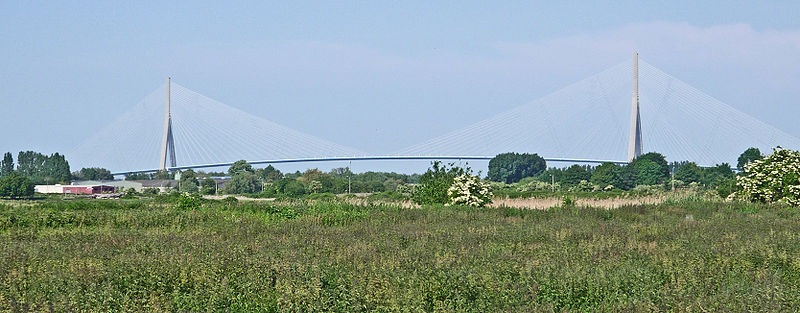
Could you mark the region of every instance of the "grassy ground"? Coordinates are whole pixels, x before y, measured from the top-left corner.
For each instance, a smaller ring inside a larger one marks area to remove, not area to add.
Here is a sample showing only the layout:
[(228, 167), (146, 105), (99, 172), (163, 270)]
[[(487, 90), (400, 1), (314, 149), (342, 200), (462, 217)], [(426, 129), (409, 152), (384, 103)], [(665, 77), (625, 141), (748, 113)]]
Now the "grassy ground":
[(48, 310), (127, 311), (425, 311), (652, 311), (796, 311), (800, 309), (800, 212), (794, 208), (685, 200), (652, 205), (628, 205), (613, 210), (565, 207), (544, 210), (447, 208), (402, 209), (398, 206), (336, 203), (206, 202), (197, 210), (181, 210), (171, 204), (145, 200), (91, 201), (46, 200), (34, 202), (0, 202), (0, 311)]

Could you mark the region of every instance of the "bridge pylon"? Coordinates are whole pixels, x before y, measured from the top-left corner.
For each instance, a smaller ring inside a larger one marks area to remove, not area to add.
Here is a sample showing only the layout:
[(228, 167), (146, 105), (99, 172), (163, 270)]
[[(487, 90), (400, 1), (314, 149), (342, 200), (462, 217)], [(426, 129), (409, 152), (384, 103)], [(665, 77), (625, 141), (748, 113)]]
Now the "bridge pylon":
[(638, 77), (638, 53), (634, 51), (633, 56), (632, 92), (632, 106), (631, 117), (630, 132), (628, 152), (628, 162), (630, 162), (634, 159), (642, 154), (642, 138), (641, 121), (639, 109)]
[(166, 101), (165, 120), (162, 146), (162, 150), (159, 169), (163, 171), (167, 171), (167, 158), (169, 155), (170, 161), (170, 167), (175, 167), (177, 166), (175, 149), (173, 136), (171, 119), (170, 98), (170, 79), (168, 76), (166, 87)]

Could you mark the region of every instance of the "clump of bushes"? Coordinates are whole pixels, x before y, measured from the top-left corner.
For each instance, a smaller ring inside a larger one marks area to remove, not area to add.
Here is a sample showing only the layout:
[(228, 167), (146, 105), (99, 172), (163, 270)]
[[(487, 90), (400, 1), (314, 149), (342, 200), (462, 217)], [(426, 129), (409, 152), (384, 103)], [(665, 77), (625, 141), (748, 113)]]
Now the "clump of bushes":
[(489, 188), (489, 184), (480, 181), (478, 177), (466, 174), (455, 177), (452, 185), (448, 188), (447, 193), (450, 198), (449, 205), (464, 205), (482, 207), (492, 202), (491, 201), (492, 194)]
[(784, 149), (779, 147), (775, 149), (773, 154), (761, 160), (754, 160), (744, 166), (745, 173), (737, 178), (737, 186), (742, 189), (732, 196), (752, 201), (769, 203), (774, 202), (779, 202), (794, 206), (800, 206), (800, 152)]
[(420, 177), (420, 184), (415, 187), (412, 196), (412, 200), (419, 204), (430, 204), (451, 205), (455, 204), (477, 206), (484, 206), (491, 202), (492, 194), (487, 183), (481, 182), (477, 176), (472, 176), (470, 167), (464, 168), (456, 166), (452, 163), (443, 166), (440, 161), (434, 161), (428, 171)]

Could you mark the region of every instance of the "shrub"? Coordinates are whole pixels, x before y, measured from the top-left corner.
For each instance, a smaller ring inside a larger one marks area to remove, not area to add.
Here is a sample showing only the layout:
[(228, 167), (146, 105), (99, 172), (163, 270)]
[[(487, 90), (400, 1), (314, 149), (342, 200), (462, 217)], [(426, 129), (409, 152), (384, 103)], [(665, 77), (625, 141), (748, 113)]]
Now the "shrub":
[(491, 201), (492, 193), (490, 192), (488, 184), (480, 181), (478, 177), (466, 174), (454, 178), (453, 184), (448, 188), (447, 193), (450, 199), (448, 204), (453, 205), (465, 205), (482, 207), (492, 202)]
[(519, 181), (526, 177), (532, 177), (538, 175), (546, 169), (546, 161), (537, 154), (531, 154), (525, 153), (521, 154), (515, 153), (504, 153), (498, 155), (491, 159), (488, 166), (489, 170), (488, 175), (488, 179), (499, 182), (512, 183)]
[(26, 177), (15, 172), (11, 172), (11, 173), (0, 178), (0, 197), (13, 198), (11, 199), (27, 198), (33, 196), (34, 192), (34, 185), (29, 178)]
[(779, 147), (775, 149), (773, 154), (762, 160), (754, 160), (745, 165), (745, 173), (737, 178), (737, 186), (742, 189), (737, 194), (738, 198), (754, 201), (770, 203), (771, 202), (782, 202), (794, 206), (800, 206), (800, 152), (783, 149)]
[(469, 168), (465, 169), (456, 166), (452, 163), (448, 165), (442, 165), (440, 161), (434, 161), (428, 171), (420, 177), (420, 183), (415, 189), (412, 199), (419, 204), (446, 204), (450, 202), (450, 198), (447, 192), (456, 177), (466, 174), (471, 170)]
[(178, 199), (178, 208), (184, 210), (195, 210), (199, 208), (201, 204), (202, 199), (198, 194), (195, 193), (191, 194), (181, 194)]

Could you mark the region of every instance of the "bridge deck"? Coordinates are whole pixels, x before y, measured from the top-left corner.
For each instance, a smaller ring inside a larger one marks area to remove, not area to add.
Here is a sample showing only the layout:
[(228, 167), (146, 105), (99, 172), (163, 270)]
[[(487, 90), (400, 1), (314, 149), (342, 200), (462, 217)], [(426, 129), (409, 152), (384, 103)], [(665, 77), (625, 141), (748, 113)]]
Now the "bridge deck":
[[(317, 162), (346, 161), (366, 161), (389, 160), (487, 160), (491, 160), (495, 156), (353, 156), (349, 157), (318, 157), (302, 158), (284, 159), (266, 160), (246, 161), (250, 164), (269, 164), (292, 163)], [(618, 164), (627, 164), (627, 161), (585, 159), (571, 158), (543, 158), (548, 162), (590, 163), (593, 164), (600, 164), (608, 162)], [(207, 168), (231, 166), (234, 162), (227, 162), (223, 163), (217, 163), (169, 167), (168, 170), (178, 170)], [(143, 170), (138, 170), (112, 173), (112, 175), (120, 175), (140, 173), (151, 173), (156, 172), (160, 169), (145, 169)]]

